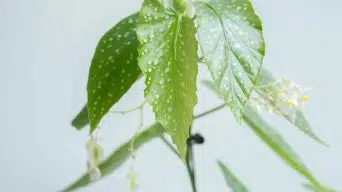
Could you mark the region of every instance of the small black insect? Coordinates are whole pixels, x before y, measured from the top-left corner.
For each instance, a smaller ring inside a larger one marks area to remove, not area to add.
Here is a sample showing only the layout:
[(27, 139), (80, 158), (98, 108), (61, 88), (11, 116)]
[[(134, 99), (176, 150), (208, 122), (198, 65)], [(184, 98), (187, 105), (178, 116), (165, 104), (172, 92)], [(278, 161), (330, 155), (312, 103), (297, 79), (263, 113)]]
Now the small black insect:
[(199, 133), (195, 133), (197, 134), (192, 135), (187, 139), (187, 143), (188, 145), (193, 144), (203, 144), (205, 140), (203, 136), (202, 137)]

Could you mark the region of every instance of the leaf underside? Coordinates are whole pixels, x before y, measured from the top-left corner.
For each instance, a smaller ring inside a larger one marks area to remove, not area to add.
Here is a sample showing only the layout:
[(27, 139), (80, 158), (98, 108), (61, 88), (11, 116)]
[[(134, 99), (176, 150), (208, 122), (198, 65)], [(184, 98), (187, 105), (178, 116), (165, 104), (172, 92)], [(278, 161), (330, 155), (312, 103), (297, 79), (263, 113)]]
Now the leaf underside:
[(265, 51), (265, 46), (262, 34), (262, 25), (260, 19), (255, 13), (251, 4), (248, 0), (210, 0), (206, 1), (195, 1), (198, 29), (198, 36), (200, 47), (202, 62), (206, 64), (209, 70), (217, 88), (220, 94), (230, 107), (234, 115), (238, 121), (241, 119), (244, 108), (256, 83)]
[(137, 79), (141, 72), (137, 64), (137, 59), (138, 51), (137, 53), (138, 42), (135, 30), (136, 26), (136, 21), (140, 13), (136, 13), (123, 19), (103, 36), (99, 42), (92, 60), (88, 80), (88, 109), (90, 124), (90, 132), (94, 131), (103, 117), (110, 109), (127, 91)]
[(142, 71), (145, 75), (145, 85), (146, 83), (145, 96), (146, 100), (151, 104), (157, 120), (163, 125), (171, 136), (174, 144), (176, 145), (181, 156), (185, 159), (186, 149), (186, 140), (189, 135), (189, 126), (191, 125), (194, 106), (197, 102), (196, 89), (196, 79), (198, 70), (197, 65), (197, 42), (195, 38), (196, 30), (193, 21), (189, 18), (177, 12), (177, 8), (173, 7), (173, 5), (155, 0), (145, 0), (142, 7), (137, 30), (138, 38), (140, 42), (139, 53), (139, 65)]

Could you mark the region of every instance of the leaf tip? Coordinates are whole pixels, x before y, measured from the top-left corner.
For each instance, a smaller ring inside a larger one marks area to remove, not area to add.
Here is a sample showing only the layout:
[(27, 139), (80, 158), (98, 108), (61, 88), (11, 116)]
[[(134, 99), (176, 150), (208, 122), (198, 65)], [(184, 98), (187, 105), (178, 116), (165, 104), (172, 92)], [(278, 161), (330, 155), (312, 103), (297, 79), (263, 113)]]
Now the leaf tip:
[(89, 124), (88, 113), (87, 105), (85, 105), (82, 109), (74, 118), (71, 122), (71, 125), (77, 129), (80, 130)]
[(318, 138), (318, 140), (316, 141), (320, 142), (318, 143), (325, 147), (330, 148), (330, 145), (326, 142)]
[(224, 166), (223, 165), (222, 161), (218, 160), (216, 160), (216, 162), (219, 166), (220, 167)]
[(89, 134), (89, 135), (93, 135), (91, 134), (95, 131), (96, 127), (95, 125), (95, 127), (91, 125), (90, 127)]
[(308, 190), (315, 192), (337, 192), (337, 190), (331, 188), (326, 186), (324, 186), (320, 184), (314, 184), (310, 183), (310, 184), (305, 183), (301, 185)]
[(177, 146), (178, 152), (183, 162), (186, 162), (187, 152), (187, 147), (183, 146)]
[(78, 119), (74, 119), (71, 121), (71, 125), (78, 130), (82, 129), (84, 127), (76, 120)]

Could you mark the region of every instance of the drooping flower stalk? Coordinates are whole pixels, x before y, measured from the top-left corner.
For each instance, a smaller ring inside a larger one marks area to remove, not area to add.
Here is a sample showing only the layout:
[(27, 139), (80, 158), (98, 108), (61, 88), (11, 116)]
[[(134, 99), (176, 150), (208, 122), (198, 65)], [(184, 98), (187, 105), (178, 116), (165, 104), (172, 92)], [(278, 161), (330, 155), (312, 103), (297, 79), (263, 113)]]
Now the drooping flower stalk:
[(101, 175), (101, 171), (98, 166), (102, 162), (103, 158), (103, 149), (99, 143), (98, 137), (91, 135), (89, 139), (86, 144), (87, 153), (88, 159), (87, 164), (89, 176), (91, 181), (95, 181), (100, 179)]
[(144, 119), (143, 114), (144, 104), (145, 106), (146, 101), (145, 101), (136, 108), (133, 110), (139, 110), (139, 125), (137, 130), (130, 144), (130, 149), (132, 162), (130, 168), (127, 178), (129, 181), (129, 188), (130, 192), (134, 192), (137, 191), (139, 186), (136, 172), (134, 166), (136, 154), (135, 153), (135, 143), (136, 137), (143, 126), (144, 123), (143, 120)]

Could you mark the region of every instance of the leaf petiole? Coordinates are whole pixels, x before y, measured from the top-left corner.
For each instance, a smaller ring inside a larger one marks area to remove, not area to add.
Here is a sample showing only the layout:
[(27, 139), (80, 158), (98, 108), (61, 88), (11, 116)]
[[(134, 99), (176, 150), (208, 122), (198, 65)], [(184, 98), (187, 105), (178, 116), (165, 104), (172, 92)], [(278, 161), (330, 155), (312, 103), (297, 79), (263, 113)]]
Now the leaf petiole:
[(142, 110), (145, 104), (146, 104), (146, 100), (145, 99), (142, 103), (135, 107), (131, 109), (120, 111), (109, 111), (109, 113), (120, 114), (124, 115), (129, 113), (132, 112), (136, 111), (137, 110)]

